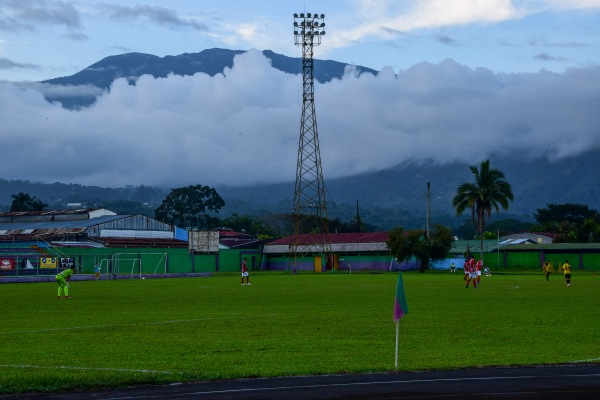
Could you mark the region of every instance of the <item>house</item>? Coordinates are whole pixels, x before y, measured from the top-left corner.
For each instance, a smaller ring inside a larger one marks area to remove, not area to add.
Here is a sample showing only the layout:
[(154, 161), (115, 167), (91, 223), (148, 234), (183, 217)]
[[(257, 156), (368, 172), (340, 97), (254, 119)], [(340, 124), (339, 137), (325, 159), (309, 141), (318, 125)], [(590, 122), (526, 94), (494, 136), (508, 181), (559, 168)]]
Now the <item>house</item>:
[(521, 243), (551, 244), (554, 240), (555, 234), (551, 233), (533, 232), (523, 232), (521, 233), (513, 234), (502, 237), (501, 240), (502, 242), (510, 240), (514, 242), (509, 242), (516, 244), (518, 240), (526, 240)]

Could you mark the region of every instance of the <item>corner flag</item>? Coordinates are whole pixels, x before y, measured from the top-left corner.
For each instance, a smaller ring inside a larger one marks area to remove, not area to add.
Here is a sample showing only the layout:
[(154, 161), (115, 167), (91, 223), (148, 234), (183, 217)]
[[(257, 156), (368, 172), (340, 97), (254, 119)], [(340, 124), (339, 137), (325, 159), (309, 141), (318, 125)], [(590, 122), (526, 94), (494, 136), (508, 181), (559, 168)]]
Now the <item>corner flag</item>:
[(398, 275), (398, 280), (396, 290), (394, 306), (394, 313), (393, 318), (394, 322), (399, 321), (402, 317), (408, 313), (408, 309), (404, 291), (403, 279), (400, 271)]

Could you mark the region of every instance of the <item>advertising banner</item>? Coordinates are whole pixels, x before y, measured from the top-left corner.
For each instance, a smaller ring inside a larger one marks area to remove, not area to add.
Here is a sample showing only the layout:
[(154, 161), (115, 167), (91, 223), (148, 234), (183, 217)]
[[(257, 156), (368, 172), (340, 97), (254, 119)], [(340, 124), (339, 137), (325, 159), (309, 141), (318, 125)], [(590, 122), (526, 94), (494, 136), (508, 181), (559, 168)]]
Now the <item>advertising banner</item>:
[(0, 270), (14, 270), (15, 268), (15, 260), (11, 258), (0, 258)]
[(189, 234), (188, 246), (190, 251), (200, 252), (205, 253), (217, 253), (219, 250), (219, 231), (190, 231)]
[(44, 257), (40, 258), (40, 268), (51, 268), (56, 269), (57, 267), (57, 259), (53, 257)]

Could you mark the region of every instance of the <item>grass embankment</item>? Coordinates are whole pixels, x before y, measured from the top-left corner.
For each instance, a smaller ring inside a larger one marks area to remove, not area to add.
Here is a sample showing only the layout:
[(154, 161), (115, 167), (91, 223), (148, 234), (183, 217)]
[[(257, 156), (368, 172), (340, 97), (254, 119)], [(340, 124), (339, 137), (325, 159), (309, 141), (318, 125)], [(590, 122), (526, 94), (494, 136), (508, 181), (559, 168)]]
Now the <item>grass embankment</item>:
[[(392, 370), (394, 366), (395, 329), (391, 320), (397, 273), (369, 274), (291, 274), (273, 273), (253, 273), (250, 286), (241, 286), (238, 276), (217, 276), (206, 278), (71, 282), (72, 299), (57, 300), (55, 283), (8, 284), (0, 286), (1, 301), (0, 393), (86, 389), (118, 386), (127, 384), (312, 374), (357, 373)], [(465, 367), (598, 361), (600, 357), (600, 279), (589, 273), (575, 273), (571, 287), (567, 288), (561, 275), (553, 275), (548, 283), (541, 273), (533, 275), (497, 275), (483, 279), (481, 287), (465, 289), (462, 273), (411, 273), (403, 274), (410, 313), (401, 321), (399, 370), (448, 369)]]

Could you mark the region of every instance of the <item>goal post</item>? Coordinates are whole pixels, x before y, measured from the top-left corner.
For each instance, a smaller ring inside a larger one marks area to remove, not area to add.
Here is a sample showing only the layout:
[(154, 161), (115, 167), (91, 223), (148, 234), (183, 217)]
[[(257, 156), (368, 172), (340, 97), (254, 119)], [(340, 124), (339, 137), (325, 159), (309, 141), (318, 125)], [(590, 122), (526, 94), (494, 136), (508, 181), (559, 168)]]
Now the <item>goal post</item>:
[(145, 274), (150, 275), (154, 275), (168, 272), (167, 271), (167, 253), (153, 252), (141, 252), (137, 253), (116, 253), (112, 256), (117, 274), (128, 274), (132, 278), (136, 276), (141, 279)]

